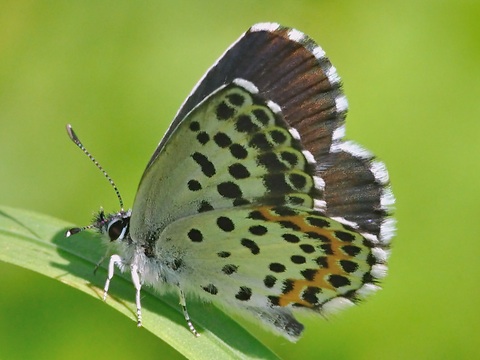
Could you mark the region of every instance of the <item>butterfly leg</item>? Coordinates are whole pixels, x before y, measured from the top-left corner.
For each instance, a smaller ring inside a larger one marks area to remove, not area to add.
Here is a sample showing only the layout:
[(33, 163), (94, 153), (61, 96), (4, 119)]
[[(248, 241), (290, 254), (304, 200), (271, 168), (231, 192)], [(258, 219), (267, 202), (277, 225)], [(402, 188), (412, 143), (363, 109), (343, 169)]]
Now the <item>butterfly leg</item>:
[(108, 269), (108, 274), (107, 279), (104, 286), (104, 291), (103, 298), (104, 302), (106, 300), (109, 288), (110, 282), (114, 275), (114, 269), (116, 264), (119, 268), (123, 268), (123, 263), (122, 258), (118, 255), (112, 255), (110, 258)]
[(136, 297), (137, 319), (137, 326), (140, 327), (142, 326), (141, 302), (140, 296), (141, 294), (141, 283), (138, 270), (138, 266), (136, 264), (132, 264), (131, 267), (131, 277), (136, 290)]
[(106, 255), (102, 257), (97, 263), (95, 267), (93, 272), (94, 274), (95, 275), (97, 271), (107, 256)]
[(179, 287), (180, 302), (179, 302), (182, 308), (182, 309), (184, 316), (184, 317), (187, 322), (188, 327), (195, 337), (197, 337), (200, 335), (199, 334), (195, 328), (192, 323), (189, 315), (187, 309), (186, 305), (186, 301), (185, 296), (182, 290)]

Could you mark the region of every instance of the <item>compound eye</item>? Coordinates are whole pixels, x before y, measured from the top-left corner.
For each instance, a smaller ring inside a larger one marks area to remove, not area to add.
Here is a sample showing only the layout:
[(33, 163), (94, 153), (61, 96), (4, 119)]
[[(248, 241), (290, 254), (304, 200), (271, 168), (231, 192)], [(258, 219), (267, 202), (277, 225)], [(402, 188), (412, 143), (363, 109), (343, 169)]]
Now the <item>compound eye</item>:
[(109, 224), (108, 231), (108, 235), (111, 241), (114, 241), (118, 239), (122, 239), (125, 234), (126, 229), (126, 225), (123, 220), (116, 220)]

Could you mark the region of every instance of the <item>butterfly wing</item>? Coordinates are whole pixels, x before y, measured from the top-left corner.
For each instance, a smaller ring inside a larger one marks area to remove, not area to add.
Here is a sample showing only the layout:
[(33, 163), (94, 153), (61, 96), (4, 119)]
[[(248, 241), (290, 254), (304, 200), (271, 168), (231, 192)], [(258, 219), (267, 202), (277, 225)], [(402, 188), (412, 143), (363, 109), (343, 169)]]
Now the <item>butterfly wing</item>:
[(321, 48), (299, 31), (274, 24), (257, 24), (244, 34), (212, 67), (186, 100), (152, 157), (141, 180), (133, 208), (130, 224), (131, 239), (145, 248), (145, 254), (158, 260), (168, 274), (164, 280), (207, 299), (257, 317), (272, 329), (292, 340), (298, 339), (303, 327), (294, 317), (292, 310), (298, 308), (327, 313), (332, 309), (353, 303), (377, 289), (376, 280), (383, 277), (389, 241), (393, 234), (394, 222), (388, 217), (393, 198), (388, 187), (388, 175), (383, 164), (355, 143), (343, 140), (347, 102), (341, 90), (339, 77)]
[(326, 314), (336, 309), (351, 305), (376, 288), (375, 282), (385, 274), (386, 252), (379, 246), (349, 226), (326, 217), (317, 211), (288, 206), (245, 206), (211, 211), (183, 218), (167, 226), (158, 240), (157, 256), (170, 266), (170, 271), (174, 272), (181, 288), (232, 311), (260, 318), (262, 324), (294, 341), (304, 328), (294, 317), (294, 311), (300, 309)]

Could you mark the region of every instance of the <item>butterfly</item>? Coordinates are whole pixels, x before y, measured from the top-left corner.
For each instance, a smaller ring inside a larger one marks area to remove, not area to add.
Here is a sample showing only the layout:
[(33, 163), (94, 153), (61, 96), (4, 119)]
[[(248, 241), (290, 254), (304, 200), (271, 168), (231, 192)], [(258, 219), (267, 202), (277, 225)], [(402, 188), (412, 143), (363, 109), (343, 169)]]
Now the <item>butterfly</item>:
[[(274, 23), (260, 23), (253, 26), (236, 41), (205, 74), (181, 107), (150, 160), (141, 179), (132, 210), (125, 211), (116, 186), (104, 171), (117, 192), (122, 210), (111, 215), (100, 211), (89, 227), (101, 231), (108, 245), (110, 257), (108, 276), (104, 290), (105, 299), (116, 266), (122, 271), (130, 271), (135, 288), (138, 325), (142, 322), (140, 292), (143, 285), (149, 285), (160, 292), (173, 291), (178, 293), (185, 318), (192, 333), (198, 335), (187, 311), (187, 296), (193, 295), (227, 310), (241, 314), (293, 342), (299, 339), (305, 326), (294, 317), (299, 310), (314, 315), (325, 315), (357, 303), (380, 288), (378, 283), (386, 274), (390, 242), (396, 228), (390, 211), (394, 202), (385, 165), (356, 143), (344, 140), (347, 105), (336, 70), (320, 47), (303, 32)], [(69, 125), (69, 136), (103, 170), (83, 146)], [(85, 228), (75, 228), (66, 232), (69, 237)]]

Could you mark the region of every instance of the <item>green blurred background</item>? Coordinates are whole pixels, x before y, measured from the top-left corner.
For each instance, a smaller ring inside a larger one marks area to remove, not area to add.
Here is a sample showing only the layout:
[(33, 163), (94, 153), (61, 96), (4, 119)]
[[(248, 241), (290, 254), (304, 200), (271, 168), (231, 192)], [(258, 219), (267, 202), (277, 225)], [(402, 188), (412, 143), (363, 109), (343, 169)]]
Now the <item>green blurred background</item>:
[[(118, 205), (112, 189), (86, 157), (68, 140), (63, 126), (69, 121), (88, 147), (119, 185), (127, 205), (131, 206), (143, 168), (181, 103), (202, 74), (235, 39), (257, 21), (273, 21), (297, 28), (313, 37), (325, 50), (341, 75), (350, 106), (346, 136), (366, 146), (387, 163), (397, 201), (398, 235), (394, 242), (389, 273), (382, 291), (357, 308), (347, 310), (331, 321), (303, 317), (308, 328), (300, 343), (293, 345), (282, 339), (253, 329), (268, 345), (285, 358), (310, 359), (479, 359), (480, 313), (479, 267), (480, 237), (476, 230), (480, 213), (479, 171), (480, 141), (480, 1), (208, 1), (1, 1), (0, 8), (0, 204), (46, 213), (79, 225), (89, 224), (93, 212), (103, 205), (107, 210), (117, 210)], [(50, 279), (5, 263), (0, 263), (0, 359), (182, 359), (162, 342), (98, 300)]]

